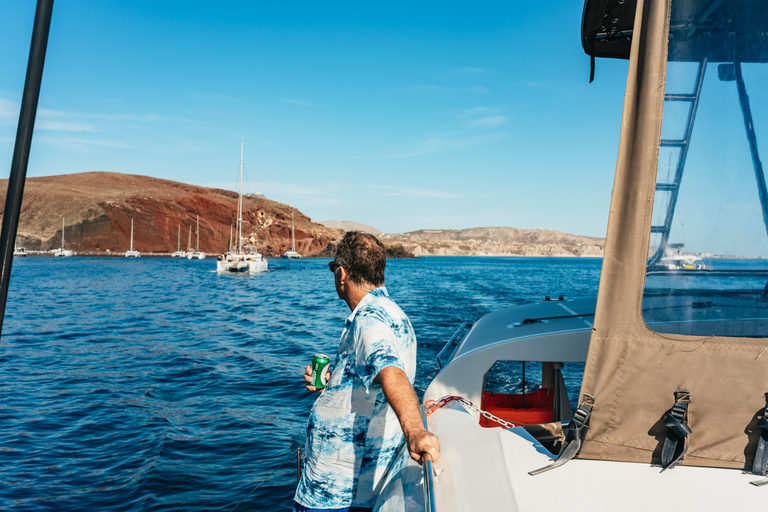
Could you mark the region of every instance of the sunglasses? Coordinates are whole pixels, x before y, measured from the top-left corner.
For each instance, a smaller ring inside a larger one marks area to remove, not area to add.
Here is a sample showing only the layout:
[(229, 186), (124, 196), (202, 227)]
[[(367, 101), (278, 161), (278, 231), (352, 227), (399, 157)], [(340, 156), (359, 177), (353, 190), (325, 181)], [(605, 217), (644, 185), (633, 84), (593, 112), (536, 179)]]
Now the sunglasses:
[(336, 270), (342, 266), (334, 261), (330, 261), (328, 265), (331, 272), (335, 273)]

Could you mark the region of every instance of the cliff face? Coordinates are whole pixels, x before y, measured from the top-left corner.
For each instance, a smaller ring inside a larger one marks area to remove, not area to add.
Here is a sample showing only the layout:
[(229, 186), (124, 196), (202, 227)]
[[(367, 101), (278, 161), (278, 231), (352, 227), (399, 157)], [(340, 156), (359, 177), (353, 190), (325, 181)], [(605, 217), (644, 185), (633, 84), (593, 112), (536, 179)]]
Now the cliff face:
[(408, 233), (381, 236), (382, 241), (392, 244), (401, 244), (406, 250), (418, 256), (565, 256), (569, 257), (578, 256), (603, 257), (605, 240), (601, 238), (585, 237), (551, 230), (537, 229), (493, 228), (473, 228), (462, 230), (421, 230)]
[[(201, 187), (143, 176), (108, 173), (84, 173), (27, 179), (16, 244), (31, 250), (49, 250), (61, 246), (62, 222), (64, 217), (64, 235), (66, 248), (79, 252), (123, 252), (130, 247), (131, 220), (135, 221), (133, 248), (144, 253), (165, 253), (177, 250), (177, 238), (180, 230), (180, 245), (183, 251), (196, 245), (196, 218), (200, 219), (200, 250), (209, 253), (224, 253), (229, 245), (231, 227), (235, 226), (238, 196), (235, 192)], [(243, 196), (243, 236), (265, 256), (279, 256), (291, 247), (291, 207), (265, 198)], [(294, 209), (296, 251), (306, 256), (319, 252), (333, 239), (338, 238), (343, 232), (313, 223), (310, 218)], [(0, 190), (7, 191), (7, 180), (0, 180)], [(4, 207), (5, 198), (1, 197), (0, 207)]]

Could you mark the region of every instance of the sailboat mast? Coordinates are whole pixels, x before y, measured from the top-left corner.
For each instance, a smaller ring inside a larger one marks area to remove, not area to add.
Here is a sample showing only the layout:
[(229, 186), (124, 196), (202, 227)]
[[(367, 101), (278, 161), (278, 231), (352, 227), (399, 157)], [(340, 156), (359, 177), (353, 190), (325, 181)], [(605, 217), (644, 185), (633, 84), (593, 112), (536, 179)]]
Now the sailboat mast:
[(131, 230), (130, 247), (130, 251), (133, 251), (133, 223), (133, 218), (131, 221)]
[(294, 213), (292, 209), (292, 240), (291, 251), (295, 251), (295, 241), (294, 222)]
[(242, 254), (242, 249), (241, 245), (242, 241), (242, 187), (243, 165), (243, 147), (244, 143), (241, 141), (241, 157), (240, 162), (239, 185), (238, 215), (238, 241), (237, 245), (238, 249), (238, 254)]
[(62, 252), (64, 249), (64, 236), (65, 220), (63, 216), (62, 218), (62, 239), (61, 246)]
[(196, 239), (196, 251), (199, 252), (199, 215), (197, 215)]
[(191, 225), (189, 226), (188, 241), (188, 251), (192, 252), (191, 251)]
[(231, 252), (232, 251), (232, 247), (233, 227), (234, 226), (230, 225), (230, 233), (228, 250)]
[(177, 242), (177, 252), (180, 252), (180, 224), (178, 225)]

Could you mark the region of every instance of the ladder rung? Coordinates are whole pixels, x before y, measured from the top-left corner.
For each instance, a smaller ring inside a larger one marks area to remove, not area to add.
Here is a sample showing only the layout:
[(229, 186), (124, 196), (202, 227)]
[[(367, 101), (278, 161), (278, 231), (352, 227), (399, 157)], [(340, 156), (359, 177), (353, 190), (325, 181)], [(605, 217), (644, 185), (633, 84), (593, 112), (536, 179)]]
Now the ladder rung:
[(663, 147), (683, 147), (687, 145), (687, 141), (685, 140), (661, 140), (660, 142), (660, 146)]
[(696, 99), (696, 94), (665, 94), (665, 101), (692, 101)]

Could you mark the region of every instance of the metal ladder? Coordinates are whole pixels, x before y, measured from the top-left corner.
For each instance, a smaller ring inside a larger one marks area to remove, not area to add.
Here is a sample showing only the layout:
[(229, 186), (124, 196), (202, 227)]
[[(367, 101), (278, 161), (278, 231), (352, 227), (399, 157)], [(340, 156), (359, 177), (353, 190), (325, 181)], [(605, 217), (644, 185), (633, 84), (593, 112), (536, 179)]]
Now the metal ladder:
[[(670, 193), (668, 199), (665, 217), (661, 225), (651, 225), (651, 233), (661, 233), (661, 239), (656, 252), (649, 261), (649, 266), (653, 266), (664, 256), (672, 226), (672, 222), (689, 147), (707, 62), (706, 59), (699, 63), (695, 85), (692, 93), (682, 94), (665, 94), (664, 102), (687, 102), (689, 105), (687, 121), (682, 139), (660, 139), (660, 147), (680, 148), (680, 150), (675, 167), (675, 171), (671, 181), (663, 182), (656, 181), (656, 192), (665, 191)], [(660, 197), (657, 193), (656, 198)]]

